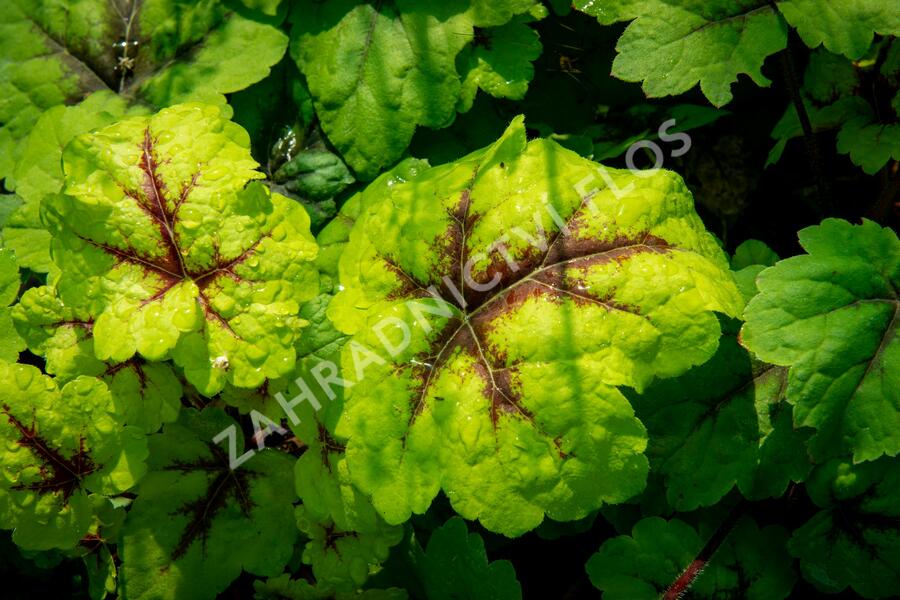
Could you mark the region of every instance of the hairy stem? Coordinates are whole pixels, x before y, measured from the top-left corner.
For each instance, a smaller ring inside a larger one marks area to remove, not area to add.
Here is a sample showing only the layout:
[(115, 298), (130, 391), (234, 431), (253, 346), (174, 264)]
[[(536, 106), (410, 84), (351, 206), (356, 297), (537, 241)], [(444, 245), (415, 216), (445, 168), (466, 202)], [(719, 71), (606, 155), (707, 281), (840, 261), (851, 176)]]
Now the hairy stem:
[(732, 509), (698, 554), (672, 584), (666, 590), (660, 599), (665, 600), (677, 600), (685, 594), (703, 571), (710, 560), (731, 532), (743, 512), (743, 501)]

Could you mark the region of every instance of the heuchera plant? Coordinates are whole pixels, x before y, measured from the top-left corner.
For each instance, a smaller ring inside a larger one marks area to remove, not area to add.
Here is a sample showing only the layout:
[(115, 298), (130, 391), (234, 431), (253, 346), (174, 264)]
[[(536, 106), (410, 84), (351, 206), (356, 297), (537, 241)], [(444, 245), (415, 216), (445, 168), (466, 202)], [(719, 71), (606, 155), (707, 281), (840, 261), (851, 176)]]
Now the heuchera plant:
[(5, 596), (143, 600), (342, 600), (584, 598), (615, 600), (850, 598), (900, 598), (900, 244), (895, 229), (900, 210), (900, 11), (884, 0), (377, 0), (4, 0), (0, 14), (0, 565)]

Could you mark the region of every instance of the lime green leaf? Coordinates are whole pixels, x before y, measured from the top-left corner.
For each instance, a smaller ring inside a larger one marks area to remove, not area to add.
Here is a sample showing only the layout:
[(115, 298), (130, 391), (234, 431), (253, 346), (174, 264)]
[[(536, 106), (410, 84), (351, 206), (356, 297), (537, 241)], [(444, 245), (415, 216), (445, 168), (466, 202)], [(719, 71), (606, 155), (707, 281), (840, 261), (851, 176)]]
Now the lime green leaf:
[(322, 588), (346, 592), (360, 587), (368, 578), (371, 572), (387, 559), (391, 548), (400, 542), (403, 536), (403, 527), (387, 525), (382, 520), (379, 525), (366, 533), (341, 529), (329, 520), (319, 521), (311, 516), (304, 505), (296, 508), (297, 527), (309, 538), (303, 552), (303, 561), (311, 566), (318, 585)]
[(809, 47), (814, 48), (822, 44), (831, 52), (844, 55), (851, 59), (861, 58), (869, 48), (875, 33), (886, 36), (891, 35), (900, 35), (900, 13), (896, 6), (882, 0), (783, 0), (778, 2), (778, 8), (790, 25), (796, 28), (802, 39)]
[(122, 427), (114, 416), (111, 397), (104, 383), (94, 378), (80, 377), (59, 388), (54, 380), (42, 374), (34, 367), (0, 362), (0, 378), (4, 391), (2, 407), (3, 475), (0, 481), (0, 524), (5, 528), (14, 528), (13, 539), (21, 547), (30, 549), (73, 548), (93, 525), (95, 504), (87, 495), (91, 492), (111, 495), (130, 489), (144, 473), (148, 447), (143, 433), (134, 428)]
[(43, 286), (28, 290), (14, 309), (13, 316), (17, 328), (31, 351), (46, 358), (45, 370), (63, 383), (81, 375), (98, 376), (108, 384), (116, 412), (126, 424), (133, 425), (149, 433), (158, 430), (162, 423), (177, 419), (181, 404), (182, 386), (169, 365), (163, 362), (147, 363), (136, 356), (124, 362), (104, 362), (95, 357), (93, 339), (93, 327), (96, 316), (83, 309), (63, 304), (52, 287)]
[(0, 177), (10, 174), (14, 145), (26, 135), (44, 109), (78, 100), (96, 90), (111, 90), (131, 99), (162, 106), (189, 99), (224, 101), (223, 94), (233, 92), (263, 78), (284, 54), (288, 38), (274, 26), (255, 22), (230, 11), (224, 2), (212, 1), (199, 3), (182, 0), (160, 0), (146, 1), (66, 0), (50, 6), (25, 0), (11, 0), (0, 18), (0, 99), (0, 123)]
[(15, 329), (9, 305), (16, 301), (21, 284), (16, 257), (11, 250), (0, 247), (0, 361), (15, 362), (18, 358), (20, 352), (26, 348), (25, 343)]
[(248, 181), (262, 177), (249, 155), (247, 133), (225, 119), (214, 105), (188, 104), (166, 109), (150, 117), (130, 117), (96, 133), (79, 136), (67, 147), (64, 157), (67, 195), (44, 199), (45, 214), (54, 231), (54, 259), (63, 272), (58, 285), (60, 299), (67, 305), (82, 306), (97, 316), (92, 329), (95, 355), (103, 361), (123, 362), (137, 353), (152, 361), (171, 356), (201, 393), (211, 395), (223, 389), (226, 380), (237, 386), (256, 387), (266, 379), (289, 374), (296, 360), (292, 344), (303, 321), (296, 316), (301, 303), (316, 294), (316, 275), (311, 263), (316, 251), (307, 215), (299, 205)]
[[(602, 591), (604, 600), (656, 600), (685, 570), (700, 553), (703, 546), (702, 539), (693, 527), (677, 519), (666, 521), (656, 516), (642, 520), (635, 525), (631, 536), (620, 536), (606, 541), (587, 563), (586, 570), (593, 584)], [(701, 570), (689, 592), (691, 598), (744, 598), (750, 600), (775, 600), (788, 597), (796, 579), (786, 552), (787, 533), (778, 526), (770, 526), (760, 529), (750, 518), (742, 518), (722, 546), (709, 562), (699, 566)]]
[(877, 461), (858, 464), (837, 460), (831, 461), (815, 470), (808, 483), (809, 496), (823, 509), (794, 533), (789, 543), (790, 553), (800, 559), (800, 568), (805, 578), (825, 593), (839, 593), (849, 585), (864, 598), (886, 598), (900, 596), (900, 469), (896, 460), (883, 458)]
[(737, 484), (743, 494), (752, 499), (782, 496), (790, 481), (802, 481), (810, 469), (804, 443), (810, 434), (793, 431), (790, 406), (782, 398), (788, 372), (783, 368), (753, 363), (748, 353), (740, 347), (733, 336), (723, 338), (715, 356), (708, 362), (675, 379), (661, 380), (632, 401), (638, 416), (648, 429), (650, 441), (647, 452), (652, 472), (663, 477), (668, 501), (676, 510), (685, 511), (715, 504)]
[(489, 29), (477, 29), (472, 44), (463, 49), (457, 60), (457, 65), (461, 65), (462, 88), (457, 108), (458, 112), (466, 112), (471, 109), (476, 94), (479, 88), (494, 97), (520, 100), (524, 97), (534, 73), (532, 62), (539, 57), (542, 49), (537, 32), (527, 24), (533, 19), (526, 15), (513, 18), (510, 22), (500, 27)]
[(535, 3), (529, 0), (510, 3), (478, 2), (472, 4), (458, 0), (449, 2), (400, 0), (387, 1), (374, 5), (353, 0), (339, 0), (325, 3), (303, 0), (294, 6), (297, 16), (292, 36), (292, 54), (307, 80), (323, 130), (351, 168), (363, 179), (372, 179), (386, 166), (395, 162), (409, 143), (417, 126), (444, 127), (453, 120), (462, 84), (455, 63), (458, 53), (474, 38), (474, 26), (500, 26), (516, 14), (529, 10)]
[(40, 220), (40, 202), (34, 202), (22, 203), (20, 198), (18, 205), (11, 211), (2, 231), (3, 246), (14, 251), (19, 265), (39, 273), (50, 273), (50, 279), (54, 278), (58, 271), (50, 256), (50, 248), (51, 236)]
[(259, 600), (405, 600), (409, 597), (404, 590), (393, 588), (384, 590), (380, 589), (369, 589), (361, 591), (338, 592), (312, 584), (303, 579), (292, 580), (289, 574), (285, 574), (263, 581), (254, 581), (254, 599)]
[(63, 148), (76, 136), (110, 124), (127, 113), (138, 114), (146, 110), (140, 107), (129, 108), (126, 100), (105, 89), (91, 95), (76, 106), (56, 106), (44, 112), (37, 121), (25, 140), (18, 157), (13, 174), (17, 194), (24, 200), (24, 204), (12, 214), (3, 232), (7, 246), (15, 250), (21, 266), (40, 272), (54, 271), (54, 267), (49, 255), (50, 235), (41, 223), (39, 216), (40, 204), (43, 198), (61, 192), (64, 184), (62, 161)]
[(290, 456), (272, 451), (262, 451), (233, 471), (229, 467), (228, 450), (212, 442), (213, 437), (228, 429), (234, 434), (237, 452), (242, 452), (244, 440), (234, 422), (220, 409), (208, 408), (201, 413), (194, 410), (184, 410), (178, 422), (166, 425), (162, 433), (150, 436), (149, 472), (138, 489), (138, 496), (129, 512), (120, 547), (123, 569), (121, 575), (125, 599), (179, 600), (212, 599), (244, 570), (255, 575), (274, 576), (280, 573), (291, 555), (297, 534), (293, 516)]
[[(605, 185), (596, 165), (546, 139), (526, 143), (523, 122), (517, 118), (498, 142), (459, 161), (427, 170), (408, 182), (390, 186), (356, 223), (340, 263), (341, 290), (327, 310), (338, 329), (354, 335), (342, 353), (342, 377), (351, 382), (336, 433), (347, 441), (347, 460), (352, 478), (390, 524), (424, 511), (442, 487), (459, 514), (507, 535), (518, 535), (537, 526), (545, 514), (559, 521), (584, 517), (603, 503), (623, 501), (643, 489), (647, 469), (644, 430), (618, 386), (642, 389), (656, 376), (675, 376), (711, 357), (721, 332), (714, 311), (737, 315), (743, 303), (715, 239), (704, 230), (681, 178), (661, 170), (646, 178), (615, 170), (601, 170), (611, 183)], [(496, 247), (502, 241), (506, 258)]]
[(712, 2), (687, 2), (683, 0), (615, 0), (611, 2), (578, 0), (575, 7), (599, 18), (604, 23), (635, 19), (626, 29), (617, 43), (618, 54), (614, 60), (612, 74), (626, 81), (643, 82), (643, 89), (650, 98), (684, 93), (699, 83), (705, 96), (717, 107), (726, 104), (732, 99), (731, 86), (740, 74), (748, 75), (757, 85), (766, 86), (771, 82), (760, 73), (765, 58), (785, 48), (787, 39), (787, 27), (769, 2), (762, 0), (716, 0)]
[(817, 433), (810, 441), (810, 452), (817, 457), (827, 457), (850, 451), (856, 461), (872, 460), (882, 455), (896, 456), (900, 451), (900, 343), (895, 335), (900, 302), (896, 296), (900, 281), (900, 244), (895, 233), (868, 220), (857, 226), (841, 220), (829, 219), (799, 232), (800, 242), (808, 254), (783, 260), (760, 274), (757, 281), (760, 292), (747, 306), (741, 342), (763, 360), (781, 366), (791, 366), (786, 396), (794, 406), (794, 425), (816, 427)]
[(429, 599), (448, 600), (455, 598), (489, 598), (499, 600), (519, 600), (523, 595), (512, 564), (505, 560), (489, 562), (481, 536), (476, 533), (469, 533), (465, 521), (455, 516), (432, 533), (420, 564), (422, 579)]

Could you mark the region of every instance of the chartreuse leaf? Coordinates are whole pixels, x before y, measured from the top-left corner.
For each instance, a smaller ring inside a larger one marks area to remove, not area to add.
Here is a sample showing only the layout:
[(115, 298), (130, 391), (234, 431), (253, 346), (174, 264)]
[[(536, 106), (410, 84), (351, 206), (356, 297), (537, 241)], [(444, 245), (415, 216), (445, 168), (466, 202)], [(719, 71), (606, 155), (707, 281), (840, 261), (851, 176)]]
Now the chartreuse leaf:
[(309, 539), (305, 545), (302, 558), (304, 563), (311, 565), (318, 587), (346, 592), (359, 588), (388, 556), (391, 547), (397, 545), (403, 537), (403, 527), (388, 525), (381, 521), (379, 525), (366, 532), (350, 531), (339, 528), (330, 520), (320, 521), (309, 514), (304, 504), (296, 508), (297, 526)]
[(620, 502), (641, 491), (647, 474), (646, 433), (618, 385), (643, 390), (656, 375), (675, 376), (711, 357), (721, 332), (714, 311), (737, 315), (743, 303), (717, 243), (703, 228), (682, 179), (661, 170), (644, 179), (618, 170), (602, 170), (616, 188), (605, 186), (597, 165), (543, 138), (526, 144), (523, 122), (518, 117), (499, 141), (458, 161), (424, 171), (410, 181), (390, 186), (356, 223), (340, 263), (340, 290), (327, 311), (339, 329), (354, 336), (341, 352), (345, 402), (335, 433), (345, 440), (350, 476), (390, 524), (423, 512), (442, 488), (460, 516), (480, 520), (488, 528), (514, 537), (539, 525), (545, 513), (556, 520), (579, 519), (606, 502)]
[[(641, 520), (634, 526), (631, 536), (620, 536), (606, 541), (587, 563), (586, 570), (593, 584), (602, 591), (604, 600), (656, 600), (700, 554), (704, 543), (695, 528), (678, 519), (667, 521), (656, 516)], [(721, 547), (712, 557), (706, 556), (707, 564), (699, 566), (702, 570), (690, 589), (690, 598), (744, 598), (750, 600), (775, 600), (789, 597), (796, 578), (786, 551), (787, 533), (779, 526), (768, 526), (761, 529), (750, 519), (745, 517), (740, 520)]]
[(15, 251), (21, 266), (39, 272), (55, 271), (49, 254), (50, 234), (39, 220), (40, 203), (44, 197), (61, 192), (64, 184), (62, 161), (63, 148), (76, 136), (110, 124), (127, 114), (139, 114), (147, 111), (143, 107), (137, 106), (130, 107), (125, 99), (109, 91), (99, 91), (75, 106), (56, 106), (44, 112), (37, 121), (20, 148), (13, 173), (17, 195), (25, 201), (10, 217), (3, 230), (4, 244)]
[(643, 82), (643, 89), (650, 98), (684, 93), (698, 83), (705, 96), (717, 107), (726, 104), (732, 99), (731, 86), (741, 73), (747, 75), (758, 85), (766, 86), (771, 82), (760, 72), (765, 58), (785, 48), (787, 40), (787, 27), (771, 3), (764, 0), (717, 0), (705, 2), (686, 0), (576, 0), (576, 8), (596, 17), (604, 24), (633, 19), (617, 43), (618, 54), (613, 62), (612, 75), (627, 81)]
[(757, 363), (737, 342), (735, 336), (725, 336), (712, 359), (678, 378), (661, 380), (632, 400), (637, 414), (648, 430), (650, 440), (647, 452), (652, 472), (663, 477), (668, 502), (677, 510), (686, 511), (715, 504), (736, 485), (746, 497), (756, 499), (782, 495), (790, 481), (802, 481), (810, 469), (804, 444), (810, 433), (793, 431), (791, 406), (784, 401), (783, 395), (787, 380), (787, 369)]
[(900, 463), (893, 459), (883, 458), (877, 461), (857, 464), (842, 460), (833, 460), (816, 469), (807, 484), (808, 491), (814, 502), (824, 509), (794, 532), (788, 546), (792, 555), (800, 559), (800, 568), (805, 578), (825, 593), (838, 593), (850, 586), (864, 598), (886, 598), (900, 596)]
[(259, 600), (405, 600), (409, 597), (405, 591), (397, 588), (384, 589), (370, 589), (359, 591), (355, 590), (347, 592), (335, 591), (312, 584), (303, 579), (292, 580), (289, 574), (284, 574), (277, 577), (262, 581), (254, 581), (254, 599)]
[(796, 28), (803, 41), (809, 46), (814, 48), (822, 44), (831, 52), (844, 55), (851, 59), (858, 59), (864, 55), (869, 48), (875, 33), (886, 36), (900, 36), (900, 12), (892, 3), (879, 0), (783, 0), (778, 2), (778, 8), (790, 25)]
[(94, 351), (93, 330), (96, 315), (81, 307), (63, 304), (53, 287), (43, 286), (27, 290), (12, 311), (16, 326), (31, 351), (45, 358), (45, 371), (56, 376), (59, 382), (66, 382), (80, 375), (98, 376), (108, 384), (116, 412), (126, 424), (136, 426), (149, 433), (158, 430), (162, 423), (176, 420), (181, 406), (182, 385), (168, 363), (162, 362), (147, 362), (136, 356), (122, 362), (104, 361), (97, 358)]
[(427, 544), (427, 548), (418, 561), (419, 573), (429, 599), (439, 600), (457, 598), (489, 598), (498, 600), (519, 599), (523, 596), (512, 564), (505, 560), (489, 562), (481, 536), (476, 533), (469, 533), (465, 521), (455, 516), (433, 532)]
[(124, 362), (139, 352), (145, 359), (158, 360), (171, 356), (201, 393), (211, 395), (221, 390), (227, 381), (241, 387), (255, 387), (268, 378), (289, 374), (296, 360), (292, 343), (304, 321), (297, 316), (300, 303), (316, 295), (316, 274), (311, 262), (317, 252), (305, 211), (295, 203), (248, 181), (262, 177), (249, 153), (246, 131), (224, 119), (216, 106), (187, 104), (168, 108), (152, 116), (127, 118), (97, 132), (76, 137), (63, 154), (67, 194), (45, 199), (44, 213), (54, 232), (54, 260), (62, 271), (58, 285), (60, 301), (97, 315), (92, 327), (95, 356), (103, 361)]
[(244, 440), (235, 423), (221, 409), (209, 408), (200, 413), (194, 410), (183, 410), (178, 422), (165, 425), (162, 433), (150, 436), (149, 471), (138, 490), (138, 496), (129, 512), (121, 543), (123, 599), (170, 599), (187, 600), (216, 597), (243, 570), (259, 576), (274, 576), (280, 573), (291, 555), (297, 532), (293, 519), (294, 496), (291, 483), (291, 457), (271, 450), (258, 453), (233, 471), (229, 466), (229, 449), (212, 442), (213, 437), (228, 429), (233, 433), (236, 453), (243, 452)]
[[(335, 437), (334, 428), (342, 410), (342, 389), (337, 387), (332, 399), (318, 386), (312, 373), (314, 368), (324, 363), (340, 366), (340, 350), (349, 337), (336, 329), (326, 315), (326, 309), (337, 290), (338, 260), (349, 238), (351, 228), (363, 209), (381, 198), (385, 190), (412, 177), (428, 164), (412, 158), (403, 161), (346, 201), (338, 215), (317, 235), (320, 251), (315, 261), (320, 273), (320, 294), (301, 308), (301, 316), (310, 322), (296, 345), (298, 360), (294, 372), (288, 377), (267, 382), (263, 388), (251, 390), (227, 387), (220, 397), (243, 412), (257, 410), (276, 423), (284, 418), (285, 411), (277, 400), (278, 396), (292, 403), (293, 418), (288, 418), (291, 428), (306, 449), (295, 465), (295, 485), (297, 493), (304, 505), (305, 517), (313, 522), (324, 523), (330, 522), (341, 531), (353, 531), (365, 534), (385, 529), (384, 524), (367, 497), (356, 489), (351, 480), (344, 455), (344, 440)], [(315, 403), (308, 400), (290, 401), (305, 391), (298, 387), (297, 380), (304, 382), (315, 399)]]
[(786, 397), (793, 405), (794, 425), (814, 427), (817, 431), (808, 446), (814, 457), (830, 457), (849, 451), (856, 461), (873, 460), (883, 455), (894, 456), (900, 453), (900, 343), (896, 337), (897, 315), (900, 309), (897, 293), (900, 282), (900, 244), (895, 233), (868, 220), (857, 226), (838, 219), (827, 219), (819, 225), (799, 231), (800, 242), (807, 254), (786, 259), (763, 271), (756, 280), (760, 293), (747, 305), (741, 343), (765, 361), (790, 368)]
[(1, 438), (3, 442), (2, 477), (0, 481), (0, 522), (3, 528), (14, 529), (13, 539), (19, 546), (28, 549), (72, 548), (86, 535), (94, 522), (95, 504), (89, 497), (90, 493), (113, 495), (130, 489), (144, 475), (147, 444), (142, 432), (134, 428), (121, 426), (115, 417), (110, 395), (104, 383), (94, 378), (80, 377), (59, 388), (55, 380), (42, 374), (35, 367), (0, 362), (0, 381), (3, 387)]
[(351, 168), (363, 179), (372, 179), (386, 166), (395, 162), (409, 143), (417, 125), (437, 128), (447, 126), (454, 118), (462, 87), (455, 61), (460, 51), (474, 39), (474, 26), (487, 27), (503, 25), (515, 15), (529, 11), (535, 4), (532, 0), (511, 2), (467, 2), (460, 0), (390, 0), (374, 4), (343, 0), (324, 3), (311, 0), (303, 0), (295, 4), (295, 25), (292, 34), (292, 54), (307, 80), (323, 130)]
[(19, 291), (21, 282), (16, 257), (12, 251), (0, 246), (0, 361), (15, 362), (18, 358), (20, 352), (25, 349), (25, 343), (15, 329), (12, 318), (12, 313), (9, 305), (16, 301)]
[(0, 23), (0, 123), (0, 177), (9, 175), (14, 145), (25, 136), (43, 110), (80, 99), (94, 91), (109, 89), (129, 98), (161, 107), (191, 98), (224, 102), (223, 94), (236, 91), (265, 77), (271, 67), (284, 55), (288, 38), (275, 27), (239, 16), (220, 1), (194, 2), (183, 0), (65, 0), (50, 5), (23, 0), (11, 0), (5, 3)]

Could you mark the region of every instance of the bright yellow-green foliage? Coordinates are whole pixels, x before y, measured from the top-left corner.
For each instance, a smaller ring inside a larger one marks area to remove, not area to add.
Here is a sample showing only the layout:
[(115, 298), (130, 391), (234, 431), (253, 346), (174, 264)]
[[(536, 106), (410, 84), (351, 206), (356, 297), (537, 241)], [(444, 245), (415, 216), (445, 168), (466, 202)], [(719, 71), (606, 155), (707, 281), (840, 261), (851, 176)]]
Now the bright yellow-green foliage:
[(261, 177), (249, 153), (246, 133), (210, 105), (186, 104), (164, 110), (152, 116), (127, 118), (96, 133), (78, 136), (62, 156), (66, 178), (65, 193), (44, 200), (45, 217), (54, 233), (53, 257), (61, 272), (57, 290), (63, 304), (78, 307), (92, 317), (93, 352), (100, 361), (122, 362), (137, 354), (156, 361), (171, 356), (201, 393), (211, 395), (221, 390), (227, 381), (241, 387), (254, 387), (291, 371), (295, 361), (293, 342), (305, 322), (297, 316), (300, 304), (316, 294), (315, 243), (308, 231), (309, 219), (301, 206), (248, 181)]
[[(642, 390), (657, 376), (675, 376), (711, 357), (721, 333), (715, 312), (736, 316), (744, 305), (722, 253), (693, 210), (691, 196), (678, 176), (664, 170), (645, 177), (604, 169), (616, 188), (606, 186), (596, 164), (543, 139), (526, 143), (522, 121), (517, 119), (498, 142), (457, 162), (425, 171), (409, 182), (391, 186), (357, 221), (340, 264), (341, 291), (328, 309), (337, 327), (354, 337), (343, 349), (343, 377), (352, 381), (336, 433), (347, 440), (346, 454), (351, 476), (390, 524), (405, 521), (412, 512), (423, 512), (442, 488), (458, 513), (508, 535), (518, 535), (538, 525), (546, 514), (558, 520), (577, 519), (606, 502), (620, 502), (642, 490), (647, 472), (646, 433), (618, 386)], [(380, 337), (399, 347), (403, 328), (410, 340), (390, 357)]]
[(122, 427), (116, 417), (110, 393), (102, 382), (92, 377), (78, 377), (60, 389), (55, 381), (34, 367), (0, 362), (0, 379), (3, 383), (0, 431), (3, 470), (0, 479), (0, 526), (14, 530), (13, 538), (20, 547), (32, 549), (71, 548), (83, 538), (94, 523), (94, 504), (89, 494), (114, 495), (128, 490), (144, 475), (148, 444), (143, 432), (136, 428)]

